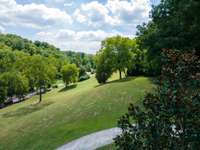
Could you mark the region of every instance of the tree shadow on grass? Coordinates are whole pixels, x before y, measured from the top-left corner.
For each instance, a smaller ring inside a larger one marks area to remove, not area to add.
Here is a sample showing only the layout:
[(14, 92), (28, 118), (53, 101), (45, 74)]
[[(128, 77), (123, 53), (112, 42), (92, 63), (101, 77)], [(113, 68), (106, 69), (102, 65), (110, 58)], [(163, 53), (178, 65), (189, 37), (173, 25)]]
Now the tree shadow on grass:
[(77, 84), (72, 84), (74, 85), (70, 85), (61, 89), (61, 90), (58, 91), (60, 92), (65, 92), (69, 90), (73, 89), (77, 87)]
[(27, 115), (40, 110), (54, 103), (52, 102), (48, 102), (46, 103), (41, 103), (31, 104), (31, 105), (20, 108), (14, 111), (9, 112), (2, 114), (2, 117), (6, 118), (13, 117), (19, 117)]
[(96, 87), (98, 87), (106, 85), (113, 83), (118, 83), (127, 82), (135, 79), (138, 77), (128, 77), (120, 79), (107, 82), (106, 83), (97, 85)]

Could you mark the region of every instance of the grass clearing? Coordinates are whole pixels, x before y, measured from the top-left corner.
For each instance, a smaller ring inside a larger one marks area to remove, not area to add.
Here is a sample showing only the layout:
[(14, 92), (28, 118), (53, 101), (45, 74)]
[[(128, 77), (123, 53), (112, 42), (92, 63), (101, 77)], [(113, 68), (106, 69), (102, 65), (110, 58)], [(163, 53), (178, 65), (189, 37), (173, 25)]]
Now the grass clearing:
[(36, 104), (38, 101), (38, 96), (35, 96), (29, 100), (8, 107), (0, 110), (0, 149), (13, 150), (22, 150), (26, 149), (30, 150), (47, 149), (54, 149), (72, 140), (93, 132), (104, 129), (114, 127), (117, 125), (118, 118), (126, 112), (129, 103), (138, 103), (144, 95), (145, 91), (148, 91), (152, 89), (153, 85), (150, 79), (145, 77), (134, 77), (121, 80), (122, 81), (116, 80), (119, 76), (115, 74), (110, 81), (110, 82), (104, 85), (98, 85), (98, 84), (93, 76), (88, 80), (78, 83), (77, 86), (66, 89), (62, 86), (49, 92), (43, 96), (43, 100), (40, 104)]
[(114, 144), (110, 144), (112, 145), (107, 145), (103, 147), (96, 149), (99, 150), (116, 150), (116, 148)]

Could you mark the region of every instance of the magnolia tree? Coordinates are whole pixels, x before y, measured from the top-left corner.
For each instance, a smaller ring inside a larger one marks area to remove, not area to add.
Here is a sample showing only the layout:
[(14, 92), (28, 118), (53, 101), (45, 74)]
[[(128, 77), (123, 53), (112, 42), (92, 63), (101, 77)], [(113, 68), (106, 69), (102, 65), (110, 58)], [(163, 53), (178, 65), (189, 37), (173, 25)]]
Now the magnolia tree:
[(140, 149), (149, 150), (167, 149), (176, 150), (195, 150), (200, 149), (200, 88), (200, 58), (194, 53), (182, 53), (170, 50), (165, 50), (163, 54), (163, 66), (159, 84), (156, 92), (147, 94), (143, 101), (144, 108), (138, 107), (139, 106), (130, 105), (128, 113), (120, 119), (118, 124), (121, 129), (122, 127), (122, 135), (118, 136), (115, 140), (116, 145), (117, 149), (124, 150), (142, 150)]

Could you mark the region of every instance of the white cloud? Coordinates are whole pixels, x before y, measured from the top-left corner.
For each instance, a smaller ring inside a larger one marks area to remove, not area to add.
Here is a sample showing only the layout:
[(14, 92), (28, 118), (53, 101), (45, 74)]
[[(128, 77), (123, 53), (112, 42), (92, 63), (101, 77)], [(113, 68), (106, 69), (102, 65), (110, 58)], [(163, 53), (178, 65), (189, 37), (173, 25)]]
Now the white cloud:
[[(67, 50), (80, 51), (87, 53), (92, 53), (94, 54), (100, 47), (100, 41), (97, 41), (91, 37), (89, 37), (89, 35), (98, 36), (95, 33), (95, 31), (84, 31), (76, 32), (72, 30), (70, 30), (62, 29), (58, 31), (56, 32), (57, 31), (50, 32), (52, 31), (46, 32), (41, 32), (37, 33), (36, 37), (42, 41), (50, 42), (63, 50)], [(96, 37), (96, 38), (97, 39), (99, 37)], [(106, 35), (105, 36), (106, 38)]]
[(133, 0), (129, 1), (119, 0), (108, 0), (106, 6), (110, 11), (116, 18), (117, 19), (122, 21), (120, 22), (127, 23), (139, 23), (145, 21), (149, 18), (149, 12), (151, 9), (151, 5), (149, 0)]
[[(86, 43), (82, 41), (76, 42), (78, 41), (69, 41), (65, 43), (61, 43), (60, 47), (63, 48), (61, 47), (65, 48), (65, 50), (71, 50), (79, 52), (81, 52), (79, 51), (84, 52), (90, 54), (95, 54), (95, 53), (99, 48), (100, 50), (100, 43), (96, 41), (91, 41), (91, 42), (86, 44)], [(66, 48), (67, 46), (67, 49)]]
[(87, 23), (87, 25), (95, 27), (102, 27), (109, 26), (114, 27), (119, 26), (117, 27), (123, 26), (127, 24), (139, 24), (143, 22), (148, 20), (149, 16), (149, 12), (151, 8), (150, 1), (148, 0), (132, 0), (128, 1), (124, 0), (108, 0), (104, 5), (98, 2), (99, 1), (94, 1), (84, 4), (82, 4), (80, 8), (77, 8), (74, 14), (74, 17), (77, 22), (82, 23)]
[(5, 25), (16, 26), (22, 26), (34, 28), (42, 28), (46, 27), (57, 26), (66, 25), (72, 23), (72, 19), (71, 18), (67, 13), (56, 8), (50, 8), (46, 6), (43, 4), (35, 4), (35, 3), (23, 5), (18, 4), (13, 0), (0, 0), (0, 17), (1, 23)]
[(110, 15), (109, 17), (109, 11), (106, 7), (106, 6), (102, 4), (97, 1), (93, 1), (85, 4), (82, 4), (80, 8), (76, 9), (75, 14), (74, 12), (74, 17), (78, 22), (83, 23), (87, 22), (87, 25), (95, 27), (100, 27), (106, 25), (117, 25), (115, 24), (119, 23), (118, 20), (113, 19)]
[(64, 3), (64, 6), (66, 7), (70, 7), (75, 4), (74, 3), (74, 2), (67, 2), (69, 3)]
[(74, 18), (76, 18), (76, 19), (79, 23), (83, 23), (86, 22), (87, 19), (85, 15), (81, 14), (80, 10), (78, 8), (74, 13)]
[(0, 27), (0, 33), (4, 33), (5, 32), (5, 28), (1, 26)]
[[(117, 35), (123, 35), (123, 34), (119, 32), (116, 31), (106, 32), (102, 30), (98, 30), (82, 31), (78, 31), (76, 32), (72, 30), (60, 29), (62, 30), (54, 31), (40, 32), (35, 36), (41, 40), (52, 43), (61, 48), (64, 50), (68, 49), (69, 50), (77, 50), (81, 51), (85, 50), (85, 52), (90, 53), (95, 53), (100, 47), (101, 41), (108, 37), (109, 37)], [(131, 36), (129, 35), (124, 35), (125, 36)]]

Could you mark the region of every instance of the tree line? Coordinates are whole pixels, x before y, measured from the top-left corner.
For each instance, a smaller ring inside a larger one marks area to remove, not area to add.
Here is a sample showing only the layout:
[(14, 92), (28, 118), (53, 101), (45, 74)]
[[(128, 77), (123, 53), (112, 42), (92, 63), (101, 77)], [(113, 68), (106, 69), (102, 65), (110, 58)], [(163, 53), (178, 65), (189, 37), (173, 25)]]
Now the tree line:
[(54, 84), (56, 80), (63, 79), (67, 86), (68, 84), (73, 83), (79, 80), (84, 80), (89, 78), (86, 72), (91, 71), (94, 66), (93, 56), (82, 53), (83, 57), (77, 57), (81, 54), (77, 53), (73, 53), (73, 57), (67, 52), (63, 52), (59, 49), (45, 42), (37, 41), (33, 42), (29, 40), (21, 38), (20, 36), (9, 34), (0, 34), (0, 105), (2, 106), (9, 101), (12, 97), (16, 97), (22, 100), (26, 94), (33, 92), (38, 91), (40, 96), (39, 103), (42, 99), (42, 94)]

